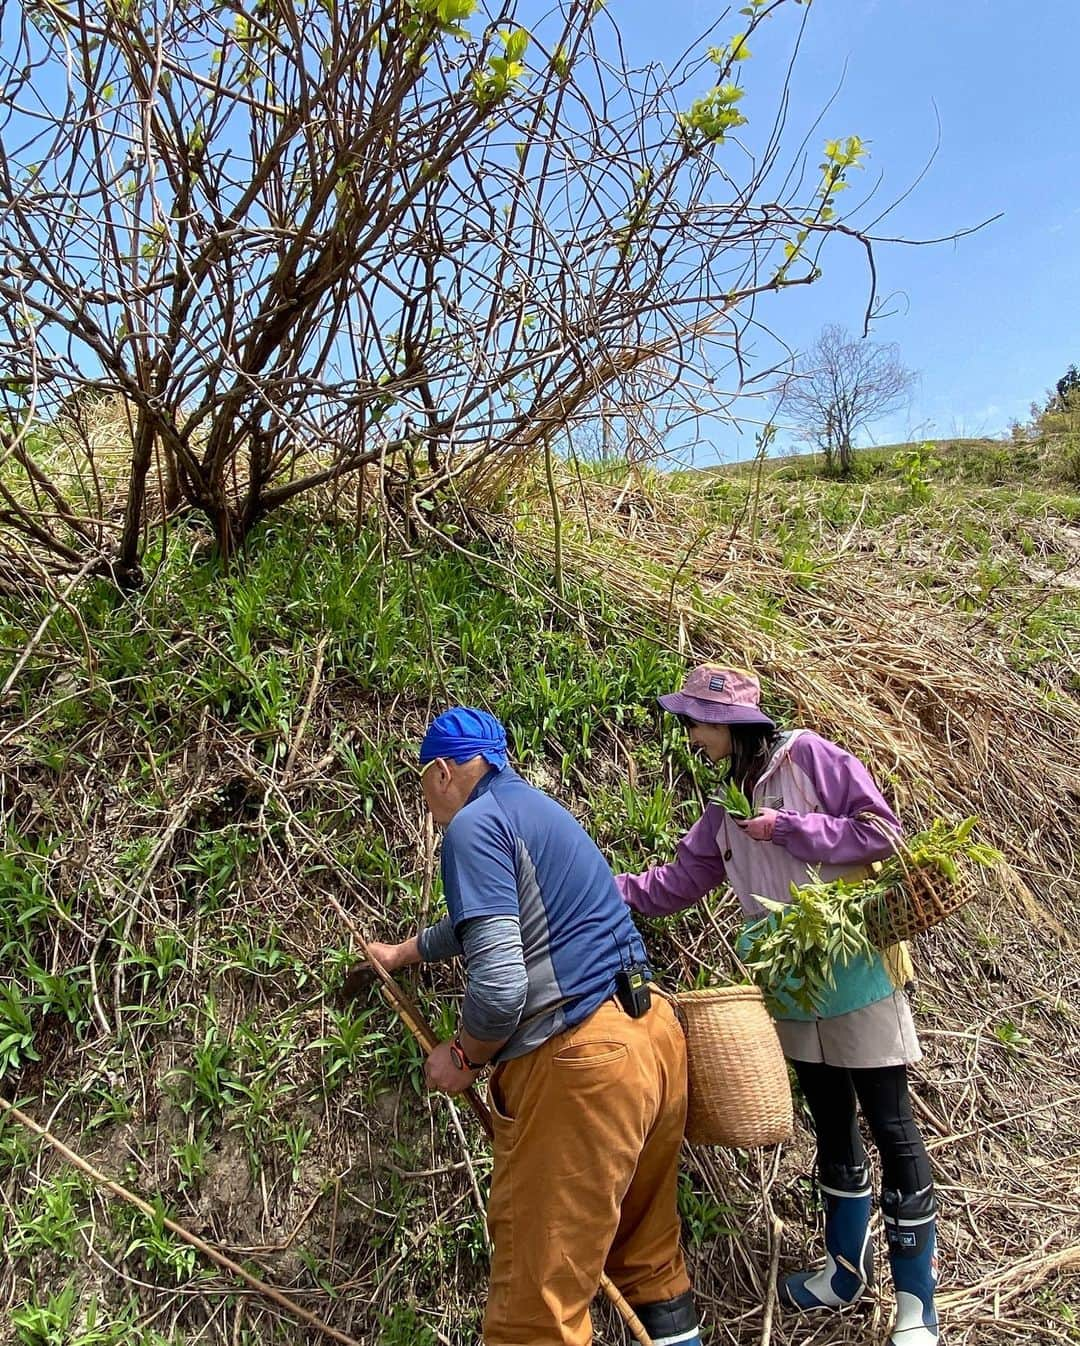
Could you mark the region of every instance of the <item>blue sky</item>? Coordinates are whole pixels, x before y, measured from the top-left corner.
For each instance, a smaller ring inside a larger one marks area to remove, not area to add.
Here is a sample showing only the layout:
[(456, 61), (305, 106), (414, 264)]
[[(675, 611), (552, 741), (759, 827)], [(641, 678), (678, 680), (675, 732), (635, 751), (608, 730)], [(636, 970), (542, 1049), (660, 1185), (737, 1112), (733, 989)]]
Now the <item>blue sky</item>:
[[(840, 202), (846, 207), (877, 182), (876, 194), (860, 218), (869, 218), (923, 177), (878, 231), (914, 239), (940, 237), (1001, 216), (975, 235), (926, 247), (877, 246), (878, 286), (890, 313), (875, 324), (871, 338), (898, 343), (903, 361), (920, 375), (909, 408), (871, 427), (875, 441), (1004, 433), (1080, 354), (1080, 3), (1076, 0), (1044, 0), (1039, 4), (979, 0), (814, 0), (809, 9), (788, 2), (754, 35), (751, 59), (739, 68), (748, 91), (741, 108), (750, 121), (738, 134), (751, 147), (771, 128), (796, 36), (805, 16), (805, 34), (792, 79), (782, 162), (789, 162), (812, 125), (806, 161), (813, 181), (824, 140), (856, 133), (869, 143), (871, 159)], [(838, 239), (825, 251), (823, 279), (761, 302), (756, 315), (790, 348), (808, 348), (826, 322), (860, 331), (869, 288), (865, 259), (857, 244)], [(606, 12), (619, 27), (630, 64), (675, 64), (687, 49), (698, 52), (746, 27), (735, 3), (726, 14), (705, 0), (607, 0)], [(753, 455), (755, 430), (768, 411), (761, 400), (742, 399), (733, 405), (736, 423), (711, 421), (693, 455), (697, 463)], [(777, 363), (782, 350), (763, 328), (748, 345), (759, 370)], [(707, 90), (714, 68), (706, 61), (698, 83), (684, 91), (682, 107)], [(783, 451), (795, 442), (782, 428), (775, 447)], [(732, 144), (730, 165), (738, 179), (738, 149)]]
[[(866, 185), (882, 177), (874, 202), (883, 205), (908, 188), (925, 166), (941, 133), (937, 155), (919, 186), (879, 227), (881, 233), (927, 239), (968, 228), (1001, 211), (1004, 216), (973, 236), (929, 247), (880, 246), (876, 252), (880, 293), (892, 296), (893, 315), (875, 323), (871, 338), (899, 343), (902, 360), (921, 376), (909, 410), (880, 423), (871, 431), (875, 441), (1002, 433), (1080, 356), (1080, 10), (1075, 0), (1022, 4), (991, 0), (814, 0), (792, 82), (787, 142), (791, 153), (839, 84), (839, 92), (810, 143), (815, 155), (826, 137), (856, 133), (871, 143)], [(855, 246), (828, 251), (821, 282), (783, 294), (763, 312), (779, 335), (795, 349), (808, 345), (827, 321), (860, 331), (867, 292), (866, 265)], [(702, 0), (610, 0), (608, 11), (619, 26), (632, 59), (671, 59), (720, 12)], [(753, 58), (742, 67), (747, 91), (742, 111), (770, 121), (802, 11), (793, 5), (776, 13), (753, 44)], [(751, 456), (754, 430), (717, 426), (712, 436), (720, 458)], [(725, 37), (745, 26), (735, 6), (716, 32)], [(746, 405), (746, 416), (760, 419), (761, 404)], [(698, 449), (695, 461), (708, 461), (709, 449)]]

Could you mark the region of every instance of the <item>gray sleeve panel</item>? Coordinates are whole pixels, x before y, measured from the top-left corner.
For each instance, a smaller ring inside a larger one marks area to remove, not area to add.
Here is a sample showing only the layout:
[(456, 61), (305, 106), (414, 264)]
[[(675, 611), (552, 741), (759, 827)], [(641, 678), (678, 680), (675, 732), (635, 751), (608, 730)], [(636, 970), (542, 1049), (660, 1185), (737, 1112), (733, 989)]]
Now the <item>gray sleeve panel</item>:
[(516, 867), (523, 949), (528, 951), (526, 970), (526, 1001), (521, 1024), (496, 1056), (498, 1062), (526, 1054), (563, 1030), (565, 1017), (563, 1008), (564, 1000), (551, 957), (548, 921), (535, 867), (524, 841), (519, 838), (517, 845)]
[(462, 1009), (462, 1024), (472, 1036), (482, 1041), (502, 1041), (510, 1037), (519, 1024), (526, 1002), (528, 986), (519, 920), (508, 916), (477, 917), (463, 923), (461, 934), (467, 969), (467, 986)]
[(449, 914), (439, 922), (422, 930), (418, 937), (418, 945), (421, 958), (423, 962), (437, 962), (446, 961), (462, 955), (464, 951), (456, 935)]

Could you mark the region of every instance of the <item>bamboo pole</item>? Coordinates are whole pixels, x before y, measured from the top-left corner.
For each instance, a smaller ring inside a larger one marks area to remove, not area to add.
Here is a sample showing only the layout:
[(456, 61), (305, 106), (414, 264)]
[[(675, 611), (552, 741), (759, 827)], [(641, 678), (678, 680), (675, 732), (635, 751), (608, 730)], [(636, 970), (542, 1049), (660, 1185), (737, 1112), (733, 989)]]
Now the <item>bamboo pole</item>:
[[(161, 1216), (162, 1223), (171, 1233), (292, 1316), (343, 1346), (363, 1346), (360, 1342), (330, 1326), (281, 1291), (257, 1278), (226, 1255), (166, 1216)], [(67, 1162), (91, 1179), (93, 1183), (154, 1219), (158, 1218), (159, 1212), (147, 1202), (98, 1170), (50, 1132), (0, 1095), (0, 1109), (24, 1127), (44, 1140)]]

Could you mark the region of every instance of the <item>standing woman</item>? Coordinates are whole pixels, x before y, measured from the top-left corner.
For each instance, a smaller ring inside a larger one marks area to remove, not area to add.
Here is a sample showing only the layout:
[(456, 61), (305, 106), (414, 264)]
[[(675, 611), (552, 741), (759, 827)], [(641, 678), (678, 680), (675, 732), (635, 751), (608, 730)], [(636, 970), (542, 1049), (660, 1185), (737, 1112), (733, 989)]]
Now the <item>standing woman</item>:
[[(820, 1190), (824, 1201), (826, 1259), (822, 1266), (785, 1277), (782, 1287), (783, 1302), (800, 1309), (842, 1309), (861, 1298), (872, 1276), (870, 1168), (856, 1118), (859, 1104), (882, 1162), (881, 1203), (897, 1304), (891, 1346), (931, 1346), (939, 1340), (936, 1309), (935, 1202), (928, 1156), (911, 1109), (906, 1066), (922, 1058), (910, 1008), (901, 986), (911, 975), (903, 945), (886, 954), (860, 958), (836, 970), (836, 986), (818, 1016), (791, 1006), (775, 1022), (784, 1052), (793, 1065), (815, 1125)], [(769, 914), (754, 895), (789, 902), (791, 883), (804, 884), (814, 870), (825, 880), (858, 874), (893, 849), (874, 819), (894, 833), (900, 825), (861, 761), (807, 728), (783, 731), (760, 709), (760, 683), (748, 673), (707, 665), (693, 669), (681, 690), (658, 700), (686, 726), (692, 746), (714, 763), (728, 762), (729, 778), (743, 790), (755, 809), (751, 819), (735, 819), (714, 801), (679, 843), (674, 860), (638, 875), (618, 875), (616, 881), (627, 904), (646, 916), (665, 916), (693, 905), (723, 884), (733, 888), (748, 922)]]

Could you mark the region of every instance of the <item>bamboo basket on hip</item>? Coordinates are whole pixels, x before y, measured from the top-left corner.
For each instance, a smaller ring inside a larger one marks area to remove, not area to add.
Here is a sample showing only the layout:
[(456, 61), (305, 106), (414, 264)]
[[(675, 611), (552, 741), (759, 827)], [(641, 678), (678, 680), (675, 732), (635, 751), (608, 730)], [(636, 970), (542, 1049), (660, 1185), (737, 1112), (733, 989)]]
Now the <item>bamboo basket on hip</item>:
[(777, 1144), (791, 1137), (792, 1104), (787, 1067), (768, 1009), (784, 1012), (780, 994), (806, 1013), (816, 1013), (835, 984), (836, 968), (889, 949), (936, 926), (966, 904), (978, 890), (978, 872), (1001, 861), (1001, 853), (974, 839), (975, 817), (953, 824), (938, 820), (906, 841), (885, 827), (879, 818), (867, 816), (892, 842), (893, 853), (867, 871), (826, 882), (816, 879), (793, 887), (788, 904), (759, 897), (768, 914), (745, 931), (744, 968), (752, 983), (676, 993), (673, 999), (687, 1038), (689, 1101), (686, 1135), (690, 1143), (745, 1148)]

